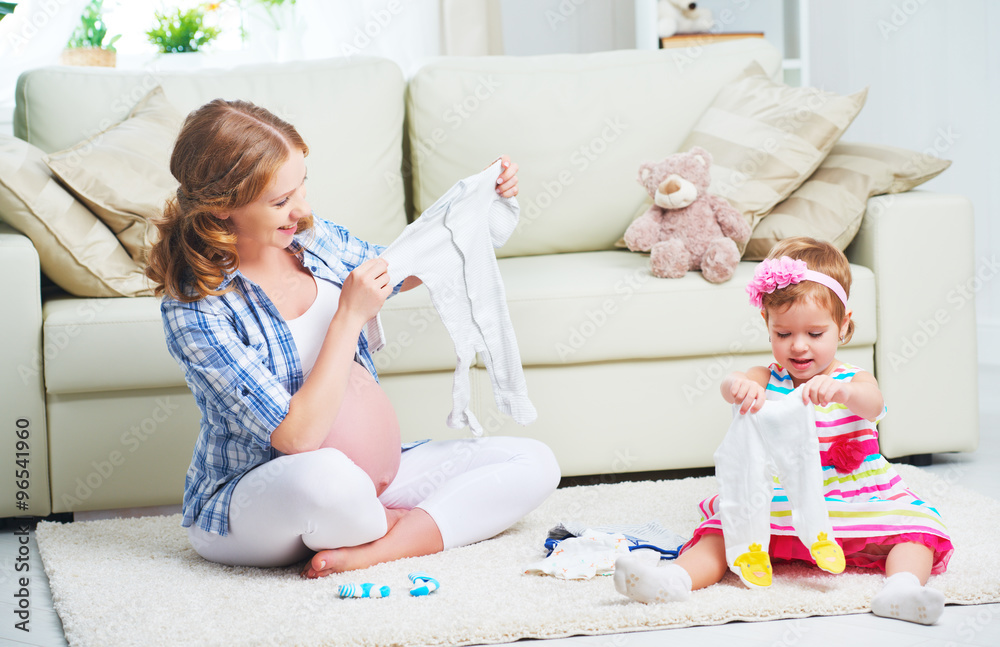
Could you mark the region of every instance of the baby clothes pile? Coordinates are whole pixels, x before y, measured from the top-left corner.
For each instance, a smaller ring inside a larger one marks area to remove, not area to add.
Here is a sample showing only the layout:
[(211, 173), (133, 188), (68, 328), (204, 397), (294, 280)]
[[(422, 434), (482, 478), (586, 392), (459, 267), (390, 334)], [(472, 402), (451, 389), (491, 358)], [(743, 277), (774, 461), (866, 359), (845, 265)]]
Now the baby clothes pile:
[(616, 559), (633, 551), (649, 552), (651, 559), (674, 559), (686, 539), (666, 529), (654, 521), (638, 525), (619, 525), (597, 526), (572, 521), (559, 524), (550, 530), (545, 541), (545, 547), (549, 551), (547, 557), (526, 567), (525, 574), (540, 574), (549, 575), (562, 579), (588, 579), (598, 575), (609, 575), (613, 573)]

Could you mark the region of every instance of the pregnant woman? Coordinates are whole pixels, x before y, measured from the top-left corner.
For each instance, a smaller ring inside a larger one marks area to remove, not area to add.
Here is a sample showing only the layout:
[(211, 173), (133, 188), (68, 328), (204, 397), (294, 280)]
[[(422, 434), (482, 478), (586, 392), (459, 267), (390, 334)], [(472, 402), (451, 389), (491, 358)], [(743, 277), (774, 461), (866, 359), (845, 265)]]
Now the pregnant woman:
[[(230, 565), (285, 566), (311, 557), (302, 574), (317, 577), (405, 557), (424, 555), (494, 537), (540, 504), (558, 485), (559, 468), (548, 446), (528, 438), (498, 437), (401, 445), (399, 422), (380, 384), (361, 330), (389, 296), (421, 285), (415, 276), (391, 286), (381, 247), (359, 240), (344, 228), (313, 215), (305, 196), (307, 146), (293, 126), (252, 103), (219, 99), (189, 114), (177, 139), (169, 167), (180, 185), (157, 226), (161, 237), (151, 250), (147, 274), (163, 297), (161, 310), (169, 351), (181, 366), (203, 418), (186, 479), (182, 522), (196, 551), (208, 560)], [(517, 166), (506, 157), (496, 191), (505, 199), (517, 195)]]

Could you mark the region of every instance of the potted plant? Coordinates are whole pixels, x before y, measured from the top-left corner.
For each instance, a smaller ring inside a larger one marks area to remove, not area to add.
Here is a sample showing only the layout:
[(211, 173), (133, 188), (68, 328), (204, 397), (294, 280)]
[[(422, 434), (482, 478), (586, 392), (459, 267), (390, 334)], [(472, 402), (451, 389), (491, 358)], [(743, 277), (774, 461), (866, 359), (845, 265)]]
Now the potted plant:
[(0, 21), (6, 15), (13, 13), (15, 7), (15, 3), (5, 2), (0, 2)]
[(148, 41), (157, 47), (158, 51), (164, 54), (198, 52), (219, 35), (220, 29), (205, 24), (206, 13), (218, 8), (218, 3), (206, 5), (201, 5), (185, 11), (178, 8), (171, 11), (154, 11), (154, 17), (156, 22), (155, 26), (146, 32)]
[(113, 44), (122, 36), (120, 34), (113, 37), (105, 44), (107, 29), (103, 19), (103, 0), (91, 0), (84, 9), (79, 24), (71, 36), (61, 56), (61, 63), (68, 65), (80, 65), (114, 67), (116, 63), (116, 51)]

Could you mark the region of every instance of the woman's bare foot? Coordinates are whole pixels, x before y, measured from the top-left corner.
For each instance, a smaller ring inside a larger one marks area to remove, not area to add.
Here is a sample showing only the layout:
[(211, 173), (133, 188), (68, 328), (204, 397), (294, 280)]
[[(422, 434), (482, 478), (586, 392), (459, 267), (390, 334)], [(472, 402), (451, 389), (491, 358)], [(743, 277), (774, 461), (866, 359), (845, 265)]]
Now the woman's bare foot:
[(400, 510), (386, 509), (388, 531), (382, 538), (357, 546), (318, 551), (303, 570), (302, 576), (311, 579), (325, 576), (330, 574), (365, 568), (380, 563), (408, 557), (421, 556), (443, 551), (443, 544), (440, 532), (430, 515), (421, 509), (416, 508), (412, 510)]

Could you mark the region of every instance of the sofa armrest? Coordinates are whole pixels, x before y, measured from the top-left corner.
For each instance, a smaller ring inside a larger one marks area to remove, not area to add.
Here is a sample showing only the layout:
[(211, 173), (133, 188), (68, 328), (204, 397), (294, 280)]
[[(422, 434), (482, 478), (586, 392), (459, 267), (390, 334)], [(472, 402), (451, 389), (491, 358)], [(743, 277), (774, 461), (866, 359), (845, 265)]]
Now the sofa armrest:
[[(28, 515), (45, 516), (51, 512), (48, 464), (47, 432), (43, 378), (41, 294), (39, 257), (30, 240), (0, 221), (0, 301), (5, 312), (0, 319), (0, 339), (4, 345), (3, 360), (0, 366), (0, 459), (3, 463), (2, 472), (13, 476), (0, 482), (0, 517)], [(27, 499), (17, 493), (26, 484)], [(21, 500), (27, 504), (25, 510), (19, 507)], [(27, 446), (18, 444), (23, 439)]]
[(975, 450), (979, 439), (975, 298), (985, 275), (995, 273), (994, 259), (977, 259), (974, 252), (973, 211), (971, 202), (963, 196), (914, 191), (871, 198), (859, 233), (846, 252), (851, 261), (871, 268), (876, 278), (878, 338), (875, 347), (875, 373), (890, 411), (879, 425), (881, 452), (888, 457)]

